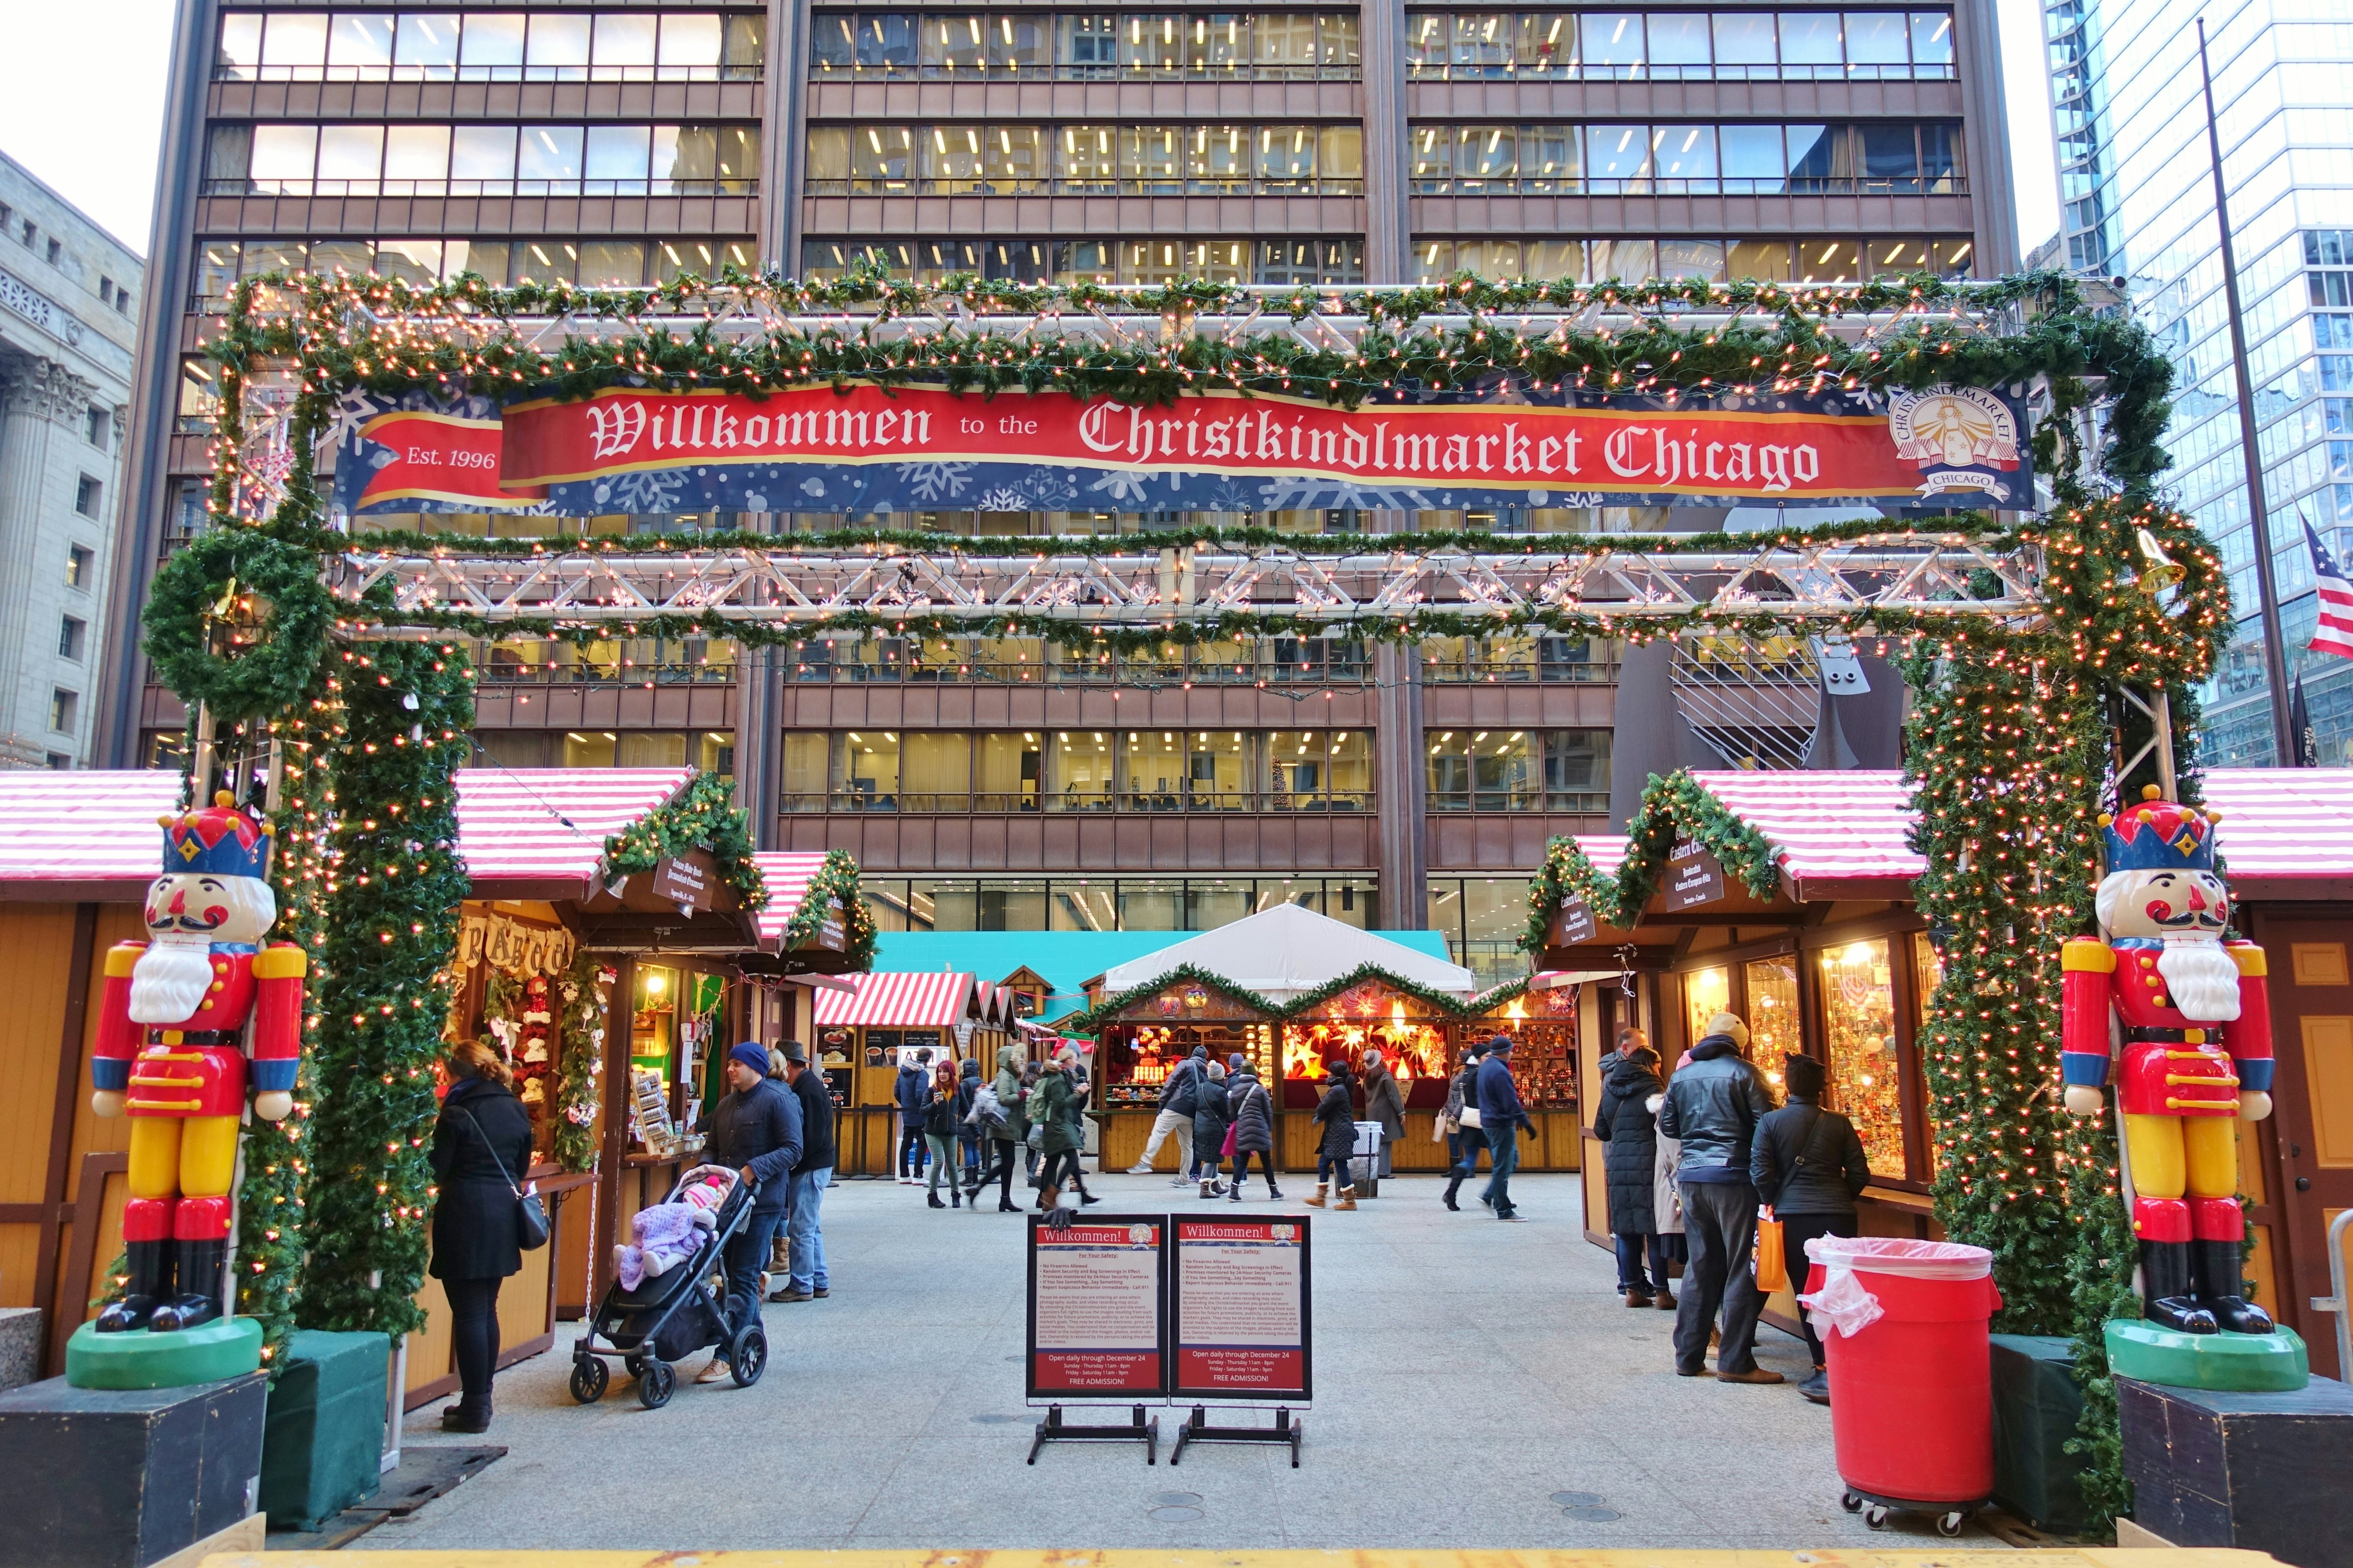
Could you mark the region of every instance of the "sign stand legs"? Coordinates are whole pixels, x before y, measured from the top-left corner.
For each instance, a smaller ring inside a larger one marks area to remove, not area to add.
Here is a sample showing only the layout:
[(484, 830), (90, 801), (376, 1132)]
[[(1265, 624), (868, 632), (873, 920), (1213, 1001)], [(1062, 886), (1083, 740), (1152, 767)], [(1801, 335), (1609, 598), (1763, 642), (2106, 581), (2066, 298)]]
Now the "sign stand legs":
[(1124, 1425), (1073, 1425), (1065, 1423), (1060, 1404), (1050, 1405), (1046, 1419), (1038, 1424), (1027, 1463), (1034, 1465), (1041, 1447), (1051, 1441), (1141, 1441), (1147, 1447), (1147, 1466), (1156, 1464), (1158, 1421), (1156, 1415), (1147, 1420), (1143, 1405), (1131, 1405), (1131, 1422)]
[(1303, 1424), (1293, 1418), (1288, 1407), (1278, 1407), (1272, 1427), (1247, 1426), (1211, 1426), (1207, 1424), (1205, 1406), (1196, 1405), (1178, 1429), (1171, 1457), (1172, 1468), (1180, 1463), (1185, 1446), (1195, 1441), (1285, 1444), (1291, 1448), (1291, 1468), (1300, 1468), (1299, 1451)]

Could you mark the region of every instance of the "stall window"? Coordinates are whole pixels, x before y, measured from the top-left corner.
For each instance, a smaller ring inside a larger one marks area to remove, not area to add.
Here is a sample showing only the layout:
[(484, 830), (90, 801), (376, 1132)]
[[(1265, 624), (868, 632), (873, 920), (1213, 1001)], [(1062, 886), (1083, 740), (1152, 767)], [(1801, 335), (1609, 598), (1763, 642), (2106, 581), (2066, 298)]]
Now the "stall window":
[(1718, 967), (1686, 973), (1683, 977), (1687, 1046), (1705, 1037), (1707, 1021), (1716, 1013), (1726, 1010), (1729, 1005), (1729, 977), (1727, 969)]
[(1857, 1130), (1873, 1175), (1901, 1179), (1906, 1176), (1900, 1079), (1896, 1058), (1890, 944), (1883, 938), (1834, 947), (1820, 955), (1831, 1108), (1845, 1112)]
[(1746, 1015), (1751, 1041), (1749, 1057), (1778, 1093), (1782, 1089), (1784, 1057), (1803, 1052), (1797, 981), (1797, 958), (1789, 955), (1779, 955), (1748, 962), (1744, 967)]
[[(1935, 994), (1942, 976), (1942, 961), (1927, 932), (1915, 932), (1909, 938), (1913, 951), (1915, 1022), (1913, 1033), (1915, 1066), (1920, 1067), (1921, 1041), (1926, 1033), (1926, 1021), (1932, 1016)], [(1940, 1148), (1934, 1125), (1935, 1100), (1927, 1096), (1928, 1128), (1927, 1152), (1929, 1174), (1933, 1177), (1939, 1163)]]

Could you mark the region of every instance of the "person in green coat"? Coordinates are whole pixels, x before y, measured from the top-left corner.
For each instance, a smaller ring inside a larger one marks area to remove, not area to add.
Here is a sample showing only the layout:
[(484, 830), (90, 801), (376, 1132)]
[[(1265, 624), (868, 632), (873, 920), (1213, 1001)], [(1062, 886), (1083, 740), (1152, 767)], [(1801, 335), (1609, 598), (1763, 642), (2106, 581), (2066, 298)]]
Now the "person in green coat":
[(1080, 1194), (1083, 1205), (1100, 1201), (1085, 1192), (1081, 1173), (1081, 1150), (1083, 1139), (1081, 1107), (1071, 1076), (1076, 1066), (1076, 1056), (1066, 1047), (1055, 1056), (1032, 1090), (1028, 1109), (1030, 1119), (1041, 1124), (1040, 1145), (1044, 1158), (1038, 1179), (1040, 1211), (1053, 1208), (1055, 1196), (1064, 1176)]

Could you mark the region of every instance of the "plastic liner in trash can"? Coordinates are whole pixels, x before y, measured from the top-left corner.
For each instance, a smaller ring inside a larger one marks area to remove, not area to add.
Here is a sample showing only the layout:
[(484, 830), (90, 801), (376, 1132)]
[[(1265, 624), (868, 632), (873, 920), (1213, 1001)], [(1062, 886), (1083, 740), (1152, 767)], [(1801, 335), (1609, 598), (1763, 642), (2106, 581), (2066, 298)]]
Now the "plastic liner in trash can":
[(1968, 1512), (1990, 1499), (1994, 1479), (1989, 1319), (2001, 1305), (1988, 1249), (1966, 1245), (1892, 1237), (1820, 1237), (1806, 1243), (1812, 1268), (1800, 1303), (1817, 1317), (1827, 1359), (1836, 1458), (1851, 1511), (1869, 1507), (1868, 1523), (1882, 1525), (1890, 1507), (1936, 1514), (1939, 1531), (1956, 1534)]

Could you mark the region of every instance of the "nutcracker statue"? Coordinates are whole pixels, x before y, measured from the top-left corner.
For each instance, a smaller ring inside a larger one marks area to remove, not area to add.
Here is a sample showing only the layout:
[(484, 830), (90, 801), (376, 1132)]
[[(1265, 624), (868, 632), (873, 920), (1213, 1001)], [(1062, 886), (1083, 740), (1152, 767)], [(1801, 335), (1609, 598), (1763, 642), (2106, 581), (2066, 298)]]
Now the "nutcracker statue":
[[(2139, 801), (2103, 822), (2106, 872), (2097, 888), (2095, 908), (2102, 936), (2072, 940), (2063, 946), (2063, 1065), (2065, 1109), (2080, 1117), (2102, 1113), (2112, 1075), (2122, 1117), (2125, 1168), (2130, 1179), (2146, 1320), (2127, 1340), (2147, 1342), (2147, 1323), (2186, 1336), (2274, 1336), (2273, 1319), (2240, 1293), (2244, 1219), (2237, 1200), (2236, 1121), (2268, 1117), (2274, 1063), (2264, 952), (2246, 940), (2228, 937), (2230, 896), (2215, 867), (2216, 816), (2163, 799), (2152, 784)], [(2213, 1373), (2185, 1375), (2148, 1373), (2153, 1380), (2232, 1387)], [(2260, 1349), (2302, 1353), (2301, 1342), (2283, 1333)], [(2112, 1038), (2122, 1044), (2112, 1065)]]
[(94, 1055), (95, 1112), (132, 1118), (123, 1232), (129, 1275), (127, 1291), (84, 1331), (100, 1335), (187, 1331), (222, 1319), (224, 1270), (231, 1227), (231, 1194), (248, 1086), (255, 1115), (274, 1122), (290, 1112), (298, 1064), (306, 960), (301, 946), (263, 942), (278, 913), (267, 876), (271, 829), (236, 808), (225, 791), (215, 804), (163, 816), (164, 870), (147, 893), (143, 916), (153, 940), (121, 943), (108, 952)]

